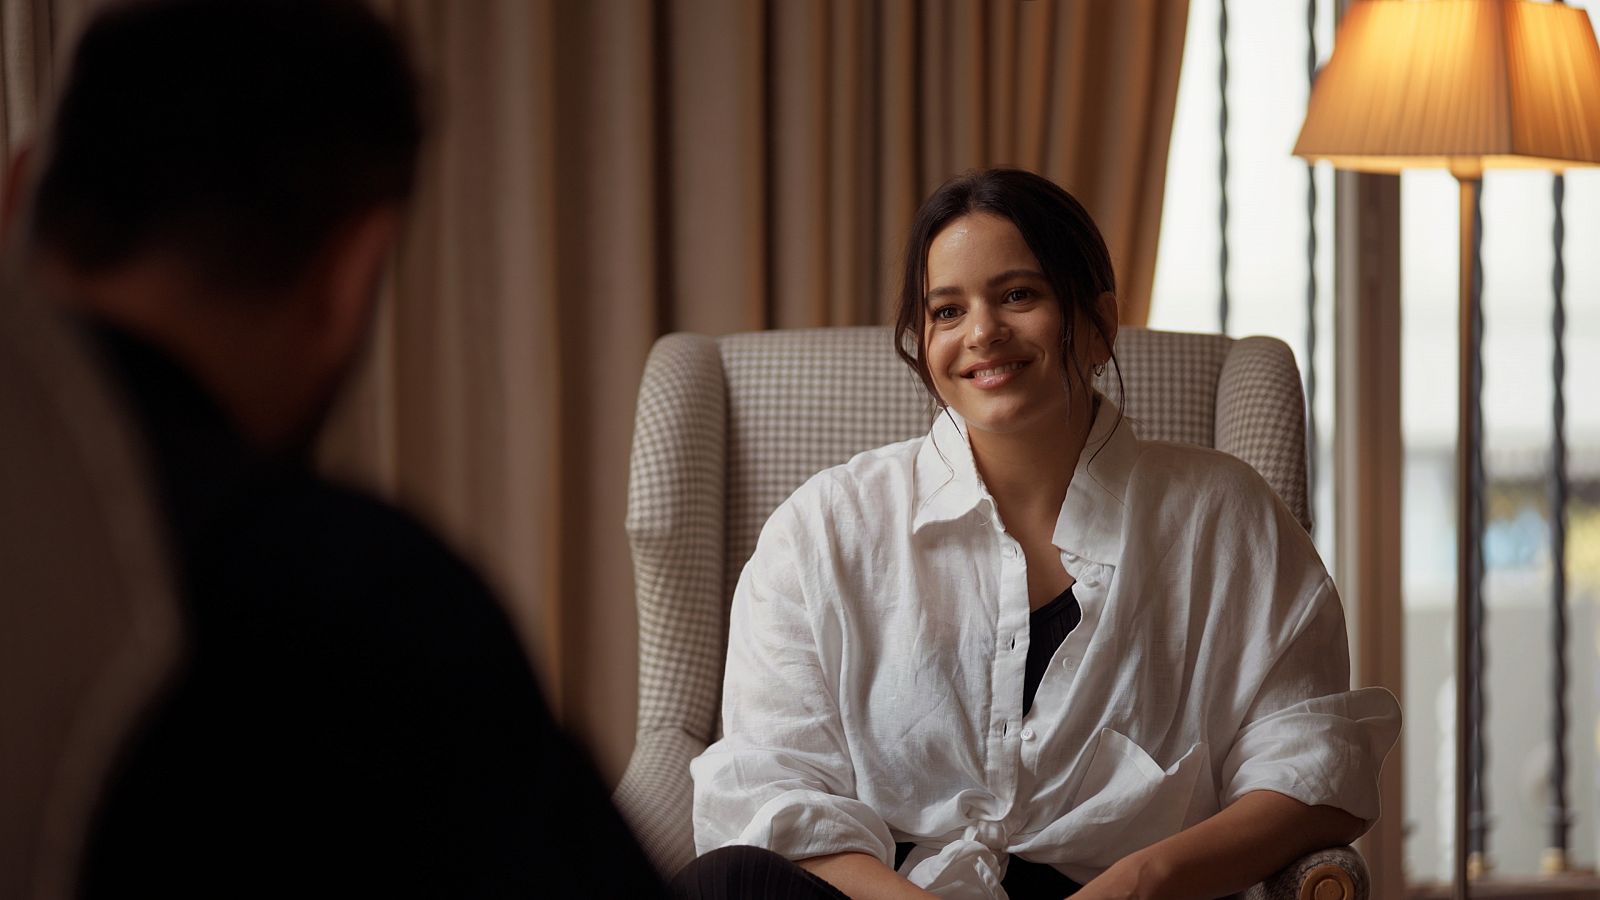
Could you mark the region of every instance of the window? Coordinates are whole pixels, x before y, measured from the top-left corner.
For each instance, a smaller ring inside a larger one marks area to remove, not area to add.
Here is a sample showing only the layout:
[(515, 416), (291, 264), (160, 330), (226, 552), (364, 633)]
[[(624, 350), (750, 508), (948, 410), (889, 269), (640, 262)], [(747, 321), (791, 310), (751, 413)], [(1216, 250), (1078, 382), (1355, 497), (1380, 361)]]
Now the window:
[[(1484, 390), (1486, 493), (1486, 705), (1490, 863), (1497, 875), (1512, 877), (1536, 874), (1547, 837), (1551, 727), (1551, 507), (1548, 489), (1551, 441), (1552, 175), (1534, 172), (1491, 172), (1484, 181)], [(1453, 670), (1457, 248), (1457, 186), (1447, 173), (1423, 171), (1402, 178), (1403, 426), (1405, 448), (1403, 513), (1406, 682), (1404, 752), (1407, 875), (1414, 883), (1448, 879), (1453, 791)], [(1306, 103), (1307, 4), (1267, 0), (1228, 1), (1228, 333), (1277, 335), (1294, 350), (1305, 377), (1315, 376), (1317, 544), (1333, 571), (1331, 455), (1333, 401), (1333, 173), (1325, 166), (1316, 170), (1316, 348), (1308, 355), (1306, 165), (1290, 155)], [(1567, 470), (1570, 484), (1567, 566), (1568, 595), (1567, 792), (1574, 825), (1568, 843), (1571, 864), (1592, 867), (1596, 862), (1600, 745), (1600, 411), (1600, 253), (1600, 170), (1567, 173), (1565, 210)], [(1152, 328), (1212, 331), (1220, 328), (1219, 0), (1192, 0), (1172, 143), (1150, 322)], [(1334, 0), (1314, 2), (1319, 60), (1332, 50)]]
[[(1316, 376), (1315, 414), (1318, 431), (1313, 512), (1316, 542), (1330, 571), (1334, 568), (1331, 481), (1332, 423), (1333, 173), (1325, 167), (1316, 171), (1316, 359), (1308, 358), (1307, 165), (1289, 154), (1304, 116), (1308, 94), (1306, 4), (1271, 0), (1233, 0), (1228, 4), (1229, 222), (1229, 333), (1238, 336), (1261, 334), (1282, 338), (1293, 350), (1307, 384)], [(1219, 0), (1192, 0), (1172, 138), (1149, 326), (1157, 329), (1215, 332), (1220, 329), (1219, 128)], [(1333, 1), (1319, 0), (1316, 5), (1317, 46), (1324, 60), (1333, 40)]]
[[(1551, 506), (1548, 487), (1552, 440), (1552, 175), (1541, 172), (1488, 172), (1483, 187), (1485, 555), (1485, 706), (1489, 861), (1497, 874), (1510, 877), (1535, 875), (1546, 843), (1551, 754)], [(1402, 175), (1403, 423), (1406, 462), (1403, 513), (1406, 682), (1407, 864), (1411, 877), (1424, 881), (1447, 879), (1451, 848), (1455, 568), (1455, 490), (1458, 186), (1446, 172), (1423, 171)], [(1569, 848), (1571, 863), (1592, 867), (1596, 858), (1597, 666), (1600, 589), (1600, 332), (1600, 259), (1584, 249), (1600, 246), (1600, 172), (1578, 170), (1566, 174), (1565, 222), (1566, 392), (1569, 498), (1567, 552), (1567, 800), (1573, 814)]]

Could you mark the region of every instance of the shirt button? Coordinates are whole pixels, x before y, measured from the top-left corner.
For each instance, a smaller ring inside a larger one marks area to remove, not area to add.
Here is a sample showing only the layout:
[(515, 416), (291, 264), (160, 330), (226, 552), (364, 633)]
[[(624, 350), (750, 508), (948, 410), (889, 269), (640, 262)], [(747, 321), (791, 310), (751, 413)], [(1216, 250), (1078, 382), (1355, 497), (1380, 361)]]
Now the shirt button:
[(1061, 664), (1064, 669), (1070, 670), (1074, 667), (1075, 663), (1074, 659), (1069, 656), (1063, 659)]
[(1007, 546), (1004, 551), (1004, 555), (1009, 559), (1016, 559), (1019, 554), (1019, 549), (1014, 546)]
[(1030, 728), (1024, 728), (1020, 734), (1021, 739), (1025, 741), (1032, 741), (1035, 737), (1035, 732)]
[(1006, 723), (1002, 722), (998, 722), (993, 725), (992, 731), (995, 736), (1003, 736), (1006, 732)]

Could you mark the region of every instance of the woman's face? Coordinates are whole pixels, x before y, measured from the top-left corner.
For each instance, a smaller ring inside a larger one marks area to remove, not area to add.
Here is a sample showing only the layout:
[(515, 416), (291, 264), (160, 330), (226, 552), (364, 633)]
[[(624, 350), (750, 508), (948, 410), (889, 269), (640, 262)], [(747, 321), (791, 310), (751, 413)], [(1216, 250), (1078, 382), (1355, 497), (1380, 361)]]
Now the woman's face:
[(1068, 424), (1071, 401), (1064, 379), (1061, 307), (1038, 262), (1013, 222), (988, 213), (971, 213), (954, 220), (935, 236), (928, 251), (924, 357), (939, 397), (961, 415), (972, 429), (995, 433), (1019, 433), (1037, 428), (1056, 429)]

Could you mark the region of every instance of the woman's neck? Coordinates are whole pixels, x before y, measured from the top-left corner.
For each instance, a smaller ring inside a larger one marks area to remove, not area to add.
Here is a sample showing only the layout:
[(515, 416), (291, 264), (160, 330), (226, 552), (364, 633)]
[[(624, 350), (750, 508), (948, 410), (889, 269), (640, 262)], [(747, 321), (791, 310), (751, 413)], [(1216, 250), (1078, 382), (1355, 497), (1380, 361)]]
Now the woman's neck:
[(999, 508), (1001, 519), (1014, 534), (1052, 533), (1080, 456), (1087, 442), (1098, 406), (1098, 397), (1071, 404), (1072, 413), (1066, 419), (1038, 428), (1003, 434), (970, 429), (970, 439), (976, 465), (985, 485)]

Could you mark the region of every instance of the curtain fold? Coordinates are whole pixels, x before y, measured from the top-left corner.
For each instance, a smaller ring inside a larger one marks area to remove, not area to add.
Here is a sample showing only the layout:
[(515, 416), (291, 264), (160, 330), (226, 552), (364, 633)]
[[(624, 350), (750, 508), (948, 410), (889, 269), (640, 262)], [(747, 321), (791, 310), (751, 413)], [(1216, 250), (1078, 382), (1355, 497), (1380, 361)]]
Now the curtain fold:
[[(591, 743), (605, 775), (620, 774), (632, 745), (637, 641), (624, 515), (634, 400), (646, 353), (656, 336), (677, 329), (717, 334), (765, 328), (880, 323), (891, 319), (902, 243), (919, 202), (939, 183), (967, 168), (1005, 164), (1037, 170), (1074, 191), (1101, 223), (1118, 270), (1123, 322), (1146, 321), (1187, 0), (481, 0), (371, 0), (403, 31), (424, 76), (433, 130), (417, 195), (369, 351), (332, 424), (323, 451), (327, 466), (419, 510), (485, 571), (507, 600), (563, 718)], [(56, 42), (96, 0), (0, 0), (1, 147), (9, 153), (32, 128), (51, 85)]]

